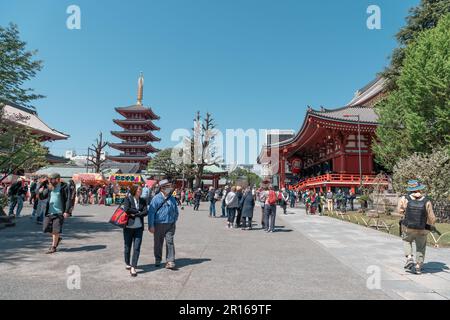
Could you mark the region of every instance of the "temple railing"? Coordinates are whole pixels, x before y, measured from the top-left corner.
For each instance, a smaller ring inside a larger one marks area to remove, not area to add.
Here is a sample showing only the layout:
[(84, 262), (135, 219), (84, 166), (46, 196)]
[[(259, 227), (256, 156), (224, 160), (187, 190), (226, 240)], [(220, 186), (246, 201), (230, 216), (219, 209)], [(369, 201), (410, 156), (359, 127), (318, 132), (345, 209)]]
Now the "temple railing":
[[(361, 183), (359, 174), (326, 174), (320, 176), (309, 178), (297, 184), (293, 188), (297, 190), (301, 190), (305, 189), (309, 187), (313, 187), (329, 185), (335, 185), (337, 186), (342, 185), (357, 186)], [(373, 185), (377, 184), (388, 185), (388, 178), (381, 178), (374, 175), (362, 175), (362, 185)]]

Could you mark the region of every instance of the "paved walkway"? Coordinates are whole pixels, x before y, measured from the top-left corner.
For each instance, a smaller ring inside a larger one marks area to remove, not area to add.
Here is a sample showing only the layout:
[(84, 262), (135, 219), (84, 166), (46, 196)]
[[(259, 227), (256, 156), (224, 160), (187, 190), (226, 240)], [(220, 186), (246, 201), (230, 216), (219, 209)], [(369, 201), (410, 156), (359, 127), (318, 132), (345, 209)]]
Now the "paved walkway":
[[(98, 207), (77, 207), (73, 218), (67, 221), (61, 249), (57, 254), (49, 256), (44, 254), (49, 245), (49, 239), (40, 232), (40, 228), (27, 217), (21, 218), (16, 228), (0, 230), (0, 299), (115, 299), (278, 299), (384, 299), (389, 297), (379, 290), (371, 291), (366, 287), (366, 280), (327, 252), (321, 245), (307, 238), (300, 232), (293, 231), (289, 225), (281, 223), (279, 232), (267, 234), (260, 230), (248, 231), (225, 229), (225, 219), (212, 219), (207, 216), (207, 204), (202, 204), (201, 211), (195, 213), (189, 208), (183, 211), (177, 228), (176, 243), (178, 271), (155, 269), (153, 265), (153, 244), (151, 234), (145, 233), (140, 262), (140, 275), (133, 279), (124, 268), (122, 232), (106, 223), (112, 212), (112, 208)], [(80, 266), (81, 274), (81, 290), (67, 290), (67, 268), (72, 265)]]
[[(333, 218), (321, 216), (307, 216), (304, 209), (290, 209), (288, 215), (278, 215), (282, 220), (290, 224), (293, 228), (320, 245), (329, 253), (362, 277), (368, 277), (375, 270), (381, 270), (381, 289), (393, 299), (450, 299), (450, 249), (427, 247), (426, 262), (423, 272), (420, 276), (406, 272), (403, 268), (404, 262), (402, 241), (398, 237), (361, 226)], [(371, 265), (378, 269), (368, 269)]]

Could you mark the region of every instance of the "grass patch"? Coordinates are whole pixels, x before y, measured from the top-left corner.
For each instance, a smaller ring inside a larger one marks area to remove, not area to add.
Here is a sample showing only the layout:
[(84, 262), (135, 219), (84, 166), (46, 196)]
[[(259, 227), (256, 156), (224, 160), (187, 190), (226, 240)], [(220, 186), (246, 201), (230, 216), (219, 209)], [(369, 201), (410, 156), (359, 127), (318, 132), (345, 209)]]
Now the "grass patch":
[[(369, 227), (379, 231), (388, 233), (400, 237), (399, 217), (381, 214), (376, 218), (371, 218), (360, 212), (348, 212), (342, 215), (336, 213), (331, 213), (328, 211), (324, 211), (324, 214), (330, 217), (360, 225)], [(436, 246), (436, 240), (439, 247), (450, 247), (450, 224), (446, 223), (437, 223), (436, 226), (437, 230), (444, 236), (441, 237), (435, 233), (428, 235), (428, 246)]]

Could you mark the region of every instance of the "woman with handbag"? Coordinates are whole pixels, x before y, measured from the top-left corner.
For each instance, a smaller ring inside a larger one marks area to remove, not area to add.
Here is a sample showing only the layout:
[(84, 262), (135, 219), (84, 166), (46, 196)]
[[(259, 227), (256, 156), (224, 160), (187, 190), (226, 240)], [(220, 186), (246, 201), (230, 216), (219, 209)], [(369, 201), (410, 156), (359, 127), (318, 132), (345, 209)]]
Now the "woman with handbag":
[[(132, 277), (136, 277), (137, 275), (136, 269), (138, 262), (143, 235), (144, 225), (144, 217), (148, 215), (147, 206), (146, 201), (140, 197), (142, 192), (142, 188), (134, 184), (130, 189), (130, 196), (126, 197), (124, 201), (123, 208), (129, 218), (123, 232), (124, 238), (124, 254), (126, 266), (126, 269), (129, 270)], [(130, 261), (131, 251), (133, 250), (131, 262)]]

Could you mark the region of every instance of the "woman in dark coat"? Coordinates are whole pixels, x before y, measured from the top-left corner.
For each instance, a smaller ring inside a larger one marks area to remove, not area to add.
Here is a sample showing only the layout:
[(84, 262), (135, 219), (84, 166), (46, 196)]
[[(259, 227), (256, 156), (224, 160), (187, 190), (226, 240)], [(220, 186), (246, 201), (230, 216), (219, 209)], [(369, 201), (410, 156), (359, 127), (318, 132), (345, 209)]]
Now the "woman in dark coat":
[(252, 228), (252, 223), (253, 213), (255, 205), (255, 200), (251, 191), (250, 187), (247, 187), (243, 196), (240, 202), (240, 206), (242, 213), (241, 212), (243, 223), (242, 230), (251, 230)]
[[(143, 235), (144, 225), (144, 217), (148, 215), (146, 200), (140, 197), (142, 193), (142, 187), (133, 185), (130, 189), (130, 195), (124, 199), (123, 209), (128, 216), (128, 221), (127, 225), (124, 229), (124, 258), (125, 256), (126, 269), (130, 271), (131, 276), (136, 277), (137, 275), (136, 269), (138, 262)], [(130, 265), (130, 259), (132, 247), (133, 247), (132, 261)]]

